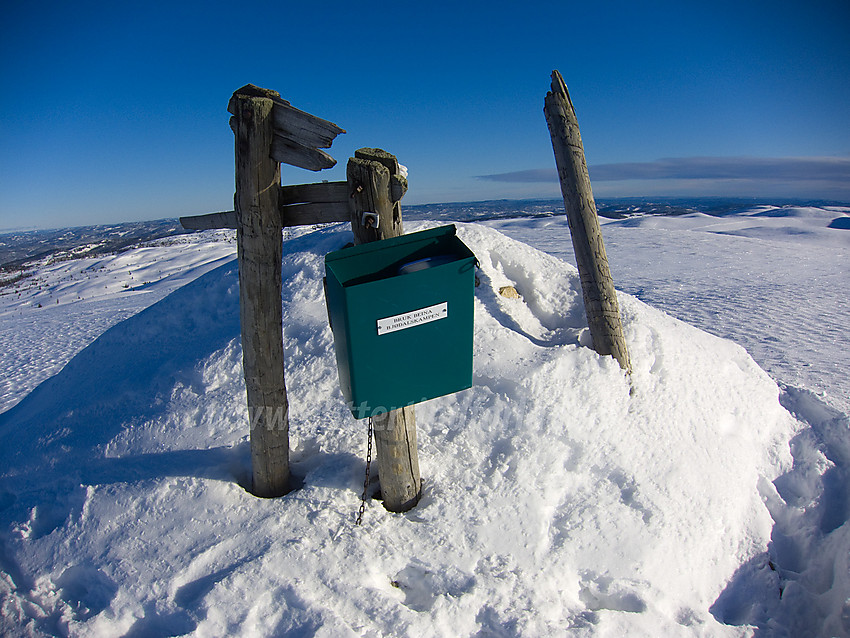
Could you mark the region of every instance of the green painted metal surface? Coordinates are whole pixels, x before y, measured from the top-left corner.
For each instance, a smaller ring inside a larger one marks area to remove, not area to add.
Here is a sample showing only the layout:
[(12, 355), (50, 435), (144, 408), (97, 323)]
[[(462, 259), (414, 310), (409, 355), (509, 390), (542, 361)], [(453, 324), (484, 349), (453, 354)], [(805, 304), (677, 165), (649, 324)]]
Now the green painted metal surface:
[(472, 387), (473, 302), (476, 258), (456, 235), (455, 227), (450, 225), (339, 250), (326, 255), (326, 298), (334, 340), (341, 390), (355, 418), (363, 418)]

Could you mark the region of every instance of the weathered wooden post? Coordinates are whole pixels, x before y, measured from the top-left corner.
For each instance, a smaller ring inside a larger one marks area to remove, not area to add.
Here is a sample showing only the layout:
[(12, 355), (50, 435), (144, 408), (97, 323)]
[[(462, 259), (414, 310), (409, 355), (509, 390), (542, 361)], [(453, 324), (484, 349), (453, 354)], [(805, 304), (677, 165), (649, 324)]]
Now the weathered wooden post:
[(592, 191), (576, 115), (566, 86), (560, 73), (556, 69), (552, 74), (551, 91), (546, 94), (544, 111), (551, 137), (575, 255), (581, 281), (585, 308), (594, 349), (601, 355), (613, 355), (623, 370), (630, 371), (630, 360), (622, 329), (617, 298), (610, 272)]
[(240, 292), (240, 316), (244, 371), (249, 412), (253, 494), (263, 497), (281, 496), (289, 490), (289, 436), (288, 403), (284, 378), (281, 293), (282, 219), (279, 211), (280, 169), (279, 163), (269, 155), (274, 140), (273, 103), (271, 96), (261, 97), (254, 92), (240, 93), (241, 89), (232, 96), (228, 108), (235, 137), (237, 246)]
[[(357, 244), (403, 235), (400, 201), (407, 189), (407, 179), (400, 173), (398, 160), (392, 155), (380, 149), (363, 148), (355, 152), (355, 157), (350, 159), (347, 166), (347, 181), (351, 194), (350, 206), (352, 227)], [(416, 437), (415, 411), (413, 405), (373, 416), (373, 424), (381, 489), (385, 508), (394, 512), (407, 511), (416, 505), (421, 495), (421, 485)]]
[(252, 465), (252, 493), (262, 497), (281, 496), (289, 490), (289, 408), (284, 378), (281, 288), (282, 227), (348, 221), (350, 214), (347, 182), (308, 184), (280, 187), (280, 162), (315, 171), (333, 167), (337, 162), (320, 148), (329, 148), (336, 136), (345, 131), (335, 124), (295, 108), (277, 92), (248, 84), (234, 92), (228, 105), (231, 114), (230, 125), (235, 137), (236, 192), (234, 200), (235, 210), (180, 218), (183, 227), (190, 230), (225, 228), (236, 229), (240, 288), (240, 315), (244, 373), (247, 391)]

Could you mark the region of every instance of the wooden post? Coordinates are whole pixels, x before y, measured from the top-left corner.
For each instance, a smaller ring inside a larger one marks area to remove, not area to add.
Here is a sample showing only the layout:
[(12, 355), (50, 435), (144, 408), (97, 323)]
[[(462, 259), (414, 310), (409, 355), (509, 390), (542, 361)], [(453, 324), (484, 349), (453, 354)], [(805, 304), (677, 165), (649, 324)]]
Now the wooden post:
[[(347, 165), (347, 178), (351, 196), (351, 221), (356, 245), (404, 234), (399, 201), (407, 189), (407, 179), (400, 174), (398, 161), (394, 156), (380, 149), (363, 148), (357, 151)], [(385, 508), (394, 512), (404, 512), (415, 506), (421, 495), (421, 485), (416, 437), (415, 411), (413, 405), (372, 417), (381, 490)]]
[(630, 371), (630, 360), (622, 329), (616, 293), (611, 276), (592, 191), (576, 115), (566, 86), (560, 73), (556, 69), (552, 74), (551, 91), (546, 94), (544, 111), (551, 137), (575, 255), (580, 276), (586, 313), (594, 349), (601, 355), (613, 355), (623, 370)]
[(280, 170), (278, 162), (269, 156), (273, 141), (273, 98), (244, 94), (236, 91), (227, 109), (234, 115), (230, 122), (235, 134), (237, 245), (240, 291), (240, 315), (244, 370), (249, 413), (253, 493), (262, 497), (280, 497), (289, 490), (289, 436), (288, 403), (284, 379), (281, 294), (282, 224), (279, 208)]
[(240, 320), (249, 417), (252, 466), (252, 492), (258, 496), (273, 497), (285, 494), (289, 489), (289, 436), (288, 403), (284, 379), (281, 294), (282, 227), (350, 220), (348, 182), (309, 184), (281, 188), (279, 162), (317, 171), (334, 166), (337, 161), (319, 148), (329, 148), (336, 136), (345, 131), (337, 125), (295, 108), (277, 92), (248, 84), (235, 91), (228, 105), (231, 128), (235, 136), (236, 185), (235, 210), (180, 218), (181, 224), (188, 229), (236, 228), (240, 289)]

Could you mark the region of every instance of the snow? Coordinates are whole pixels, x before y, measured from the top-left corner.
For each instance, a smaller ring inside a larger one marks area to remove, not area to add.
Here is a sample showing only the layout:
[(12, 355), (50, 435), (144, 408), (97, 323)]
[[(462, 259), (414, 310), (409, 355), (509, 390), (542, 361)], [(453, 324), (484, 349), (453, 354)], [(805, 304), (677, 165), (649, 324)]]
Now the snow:
[[(850, 283), (850, 232), (828, 225), (836, 219), (850, 220), (850, 208), (762, 207), (721, 218), (700, 214), (669, 217), (648, 215), (617, 221), (603, 220), (603, 233), (616, 287), (688, 323), (744, 346), (760, 366), (785, 385), (807, 389), (844, 414), (850, 414), (850, 394), (847, 389), (846, 370), (850, 369), (850, 350), (847, 346), (847, 329), (850, 319), (845, 293)], [(498, 221), (485, 224), (574, 264), (567, 220), (562, 216), (545, 219)]]
[(160, 240), (149, 245), (113, 255), (55, 262), (45, 258), (35, 273), (12, 288), (0, 289), (0, 347), (4, 353), (5, 374), (0, 379), (0, 412), (9, 409), (38, 384), (56, 373), (77, 353), (111, 326), (137, 313), (235, 254), (235, 231), (211, 231), (190, 236)]
[[(38, 269), (42, 289), (0, 297), (5, 376), (0, 431), (0, 632), (11, 635), (136, 636), (188, 635), (449, 636), (750, 636), (847, 635), (850, 631), (850, 500), (847, 489), (850, 458), (841, 332), (847, 324), (848, 232), (829, 223), (849, 211), (812, 209), (766, 216), (760, 209), (722, 219), (646, 217), (604, 225), (634, 371), (630, 377), (589, 348), (577, 272), (568, 259), (569, 235), (562, 218), (491, 222), (459, 225), (459, 234), (482, 263), (475, 299), (474, 387), (416, 407), (424, 497), (410, 513), (390, 514), (370, 498), (361, 528), (353, 525), (364, 475), (365, 423), (352, 420), (340, 394), (322, 290), (323, 256), (350, 241), (350, 229), (335, 225), (286, 240), (283, 267), (286, 376), (291, 405), (292, 468), (301, 488), (280, 499), (258, 500), (242, 489), (250, 472), (233, 243), (201, 234), (191, 244), (138, 248), (98, 264), (81, 259)], [(831, 342), (827, 326), (805, 325), (816, 299), (818, 314), (840, 331)], [(793, 376), (795, 356), (806, 358), (813, 370)], [(502, 285), (514, 286), (522, 298), (508, 300), (497, 293)]]

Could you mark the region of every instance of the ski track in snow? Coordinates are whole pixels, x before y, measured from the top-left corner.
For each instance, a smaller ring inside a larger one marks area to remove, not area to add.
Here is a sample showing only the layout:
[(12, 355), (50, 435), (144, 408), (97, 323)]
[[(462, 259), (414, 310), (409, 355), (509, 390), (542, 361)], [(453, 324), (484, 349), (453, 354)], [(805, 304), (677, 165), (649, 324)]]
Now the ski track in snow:
[[(771, 384), (740, 348), (686, 327), (626, 296), (620, 297), (628, 338), (637, 356), (631, 393), (618, 368), (586, 349), (578, 280), (555, 261), (499, 238), (464, 229), (482, 259), (482, 285), (476, 292), (476, 388), (417, 408), (425, 497), (413, 512), (395, 517), (370, 500), (363, 529), (350, 526), (362, 482), (364, 433), (338, 398), (320, 283), (320, 255), (345, 243), (333, 229), (286, 245), (284, 299), (287, 378), (292, 404), (292, 464), (305, 486), (284, 499), (258, 501), (240, 489), (248, 468), (232, 243), (198, 238), (198, 246), (157, 248), (156, 259), (174, 259), (162, 277), (134, 292), (122, 287), (133, 268), (117, 257), (102, 272), (117, 277), (100, 300), (64, 298), (62, 294), (96, 289), (62, 280), (87, 270), (75, 261), (39, 272), (42, 288), (18, 299), (0, 295), (0, 328), (4, 357), (0, 432), (11, 471), (0, 485), (0, 629), (25, 635), (524, 635), (841, 636), (850, 632), (850, 524), (845, 337), (848, 236), (810, 221), (822, 213), (764, 209), (762, 219), (644, 218), (606, 224), (603, 230), (617, 288), (694, 325), (741, 344), (785, 387), (781, 404), (802, 421), (785, 452), (792, 420), (777, 406)], [(567, 224), (559, 218), (488, 223), (566, 261), (572, 261)], [(10, 437), (3, 416), (27, 425), (27, 437)], [(493, 291), (514, 284), (524, 298), (506, 301)], [(155, 254), (124, 254), (139, 267)], [(601, 392), (611, 407), (593, 411)], [(53, 469), (34, 471), (43, 456)]]

